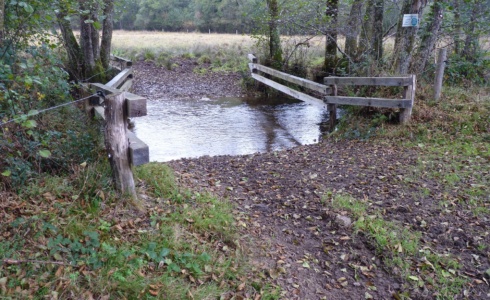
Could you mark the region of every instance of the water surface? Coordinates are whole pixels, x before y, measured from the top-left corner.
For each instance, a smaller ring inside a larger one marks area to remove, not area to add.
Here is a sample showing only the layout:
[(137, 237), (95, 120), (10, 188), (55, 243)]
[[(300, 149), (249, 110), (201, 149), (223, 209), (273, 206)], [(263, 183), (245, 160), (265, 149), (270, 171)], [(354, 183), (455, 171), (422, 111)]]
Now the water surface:
[(282, 98), (273, 100), (238, 98), (222, 98), (218, 99), (180, 100), (155, 100), (147, 102), (148, 116), (135, 119), (136, 124), (135, 131), (138, 137), (148, 144), (150, 149), (150, 161), (157, 161), (161, 162), (183, 158), (193, 158), (208, 155), (237, 155), (286, 149), (299, 145), (317, 143), (321, 135), (320, 123), (327, 121), (328, 115), (326, 111), (299, 101)]

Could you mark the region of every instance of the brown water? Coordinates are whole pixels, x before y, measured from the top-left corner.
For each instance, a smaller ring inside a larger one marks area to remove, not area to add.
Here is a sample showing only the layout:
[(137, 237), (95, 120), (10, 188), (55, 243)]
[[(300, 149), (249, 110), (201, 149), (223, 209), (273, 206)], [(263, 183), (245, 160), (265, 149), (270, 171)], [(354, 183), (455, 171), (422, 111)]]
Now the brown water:
[(231, 98), (216, 99), (151, 101), (147, 104), (148, 116), (135, 119), (136, 124), (135, 131), (138, 137), (148, 144), (150, 149), (150, 160), (162, 162), (182, 158), (193, 158), (207, 155), (211, 156), (222, 155), (237, 155), (286, 149), (299, 145), (317, 143), (322, 134), (319, 123), (326, 123), (328, 116), (326, 111), (299, 101), (284, 99), (275, 99), (271, 102), (263, 99)]

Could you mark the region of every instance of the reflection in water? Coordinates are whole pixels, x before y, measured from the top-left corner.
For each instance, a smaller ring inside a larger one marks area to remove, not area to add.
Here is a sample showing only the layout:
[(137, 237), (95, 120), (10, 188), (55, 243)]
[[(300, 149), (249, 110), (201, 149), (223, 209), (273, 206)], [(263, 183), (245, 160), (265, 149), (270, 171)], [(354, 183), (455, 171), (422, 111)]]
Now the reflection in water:
[(168, 161), (174, 159), (196, 157), (207, 155), (237, 155), (286, 149), (302, 144), (311, 144), (317, 142), (321, 134), (319, 124), (326, 121), (327, 113), (313, 106), (298, 102), (285, 99), (275, 100), (273, 104), (267, 104), (266, 100), (259, 101), (241, 98), (223, 98), (219, 99), (148, 101), (148, 116), (136, 119), (135, 131), (138, 137), (150, 146), (150, 161)]

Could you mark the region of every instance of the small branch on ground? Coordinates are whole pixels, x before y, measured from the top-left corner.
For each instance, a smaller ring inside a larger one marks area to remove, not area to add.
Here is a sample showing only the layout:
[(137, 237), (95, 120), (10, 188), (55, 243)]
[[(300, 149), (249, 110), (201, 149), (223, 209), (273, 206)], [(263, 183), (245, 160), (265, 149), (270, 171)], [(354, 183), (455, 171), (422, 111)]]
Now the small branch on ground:
[(9, 259), (5, 259), (1, 261), (1, 262), (8, 265), (13, 265), (25, 263), (29, 263), (46, 264), (51, 264), (68, 266), (72, 266), (72, 264), (62, 262), (54, 261), (49, 261), (31, 260), (21, 260)]

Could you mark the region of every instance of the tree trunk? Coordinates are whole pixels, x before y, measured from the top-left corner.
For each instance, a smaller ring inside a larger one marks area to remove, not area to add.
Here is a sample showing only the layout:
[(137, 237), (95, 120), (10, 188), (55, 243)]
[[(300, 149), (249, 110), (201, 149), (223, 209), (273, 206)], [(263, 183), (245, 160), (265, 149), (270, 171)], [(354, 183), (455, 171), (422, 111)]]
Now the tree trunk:
[(277, 0), (267, 0), (267, 5), (268, 7), (270, 20), (269, 21), (269, 65), (275, 68), (280, 69), (282, 66), (282, 50), (279, 31), (278, 29), (279, 9)]
[(461, 55), (461, 30), (462, 32), (461, 25), (460, 4), (460, 0), (454, 0), (453, 4), (454, 10), (454, 31), (455, 29), (454, 38), (454, 50), (457, 55)]
[(0, 0), (0, 47), (4, 46), (3, 45), (4, 35), (4, 24), (5, 6), (5, 2), (4, 0)]
[(381, 60), (383, 56), (383, 27), (384, 5), (384, 0), (375, 0), (374, 15), (373, 32), (374, 36), (373, 41), (373, 57), (375, 61)]
[(99, 34), (93, 23), (98, 19), (96, 15), (97, 4), (89, 0), (79, 0), (79, 5), (80, 11), (89, 13), (80, 14), (80, 45), (83, 54), (84, 68), (84, 74), (85, 78), (93, 78), (98, 72), (97, 62), (99, 62), (100, 53), (99, 48)]
[(67, 12), (65, 7), (60, 7), (56, 15), (59, 27), (62, 35), (63, 41), (64, 46), (67, 53), (68, 59), (68, 72), (78, 81), (83, 80), (83, 57), (81, 49), (73, 32), (71, 28), (70, 21), (66, 20)]
[(435, 0), (430, 13), (430, 19), (426, 26), (422, 35), (418, 50), (413, 61), (412, 61), (410, 69), (412, 73), (419, 74), (423, 72), (426, 67), (429, 58), (433, 52), (439, 35), (439, 31), (441, 27), (443, 19), (443, 12), (444, 4), (445, 0)]
[(360, 40), (359, 43), (357, 56), (359, 58), (368, 56), (372, 48), (373, 32), (374, 18), (374, 14), (375, 0), (368, 0), (366, 7), (365, 15), (363, 19), (364, 21), (361, 28)]
[(107, 0), (104, 9), (103, 13), (105, 17), (103, 24), (102, 38), (100, 52), (100, 57), (102, 65), (105, 70), (109, 68), (110, 59), (111, 47), (113, 28), (113, 16), (114, 0)]
[(346, 39), (345, 44), (345, 54), (349, 56), (352, 61), (357, 61), (357, 48), (358, 44), (357, 41), (360, 30), (359, 28), (361, 23), (361, 13), (363, 4), (363, 0), (354, 0), (352, 5), (347, 23)]
[[(94, 60), (97, 63), (100, 59), (100, 40), (99, 31), (94, 24), (95, 23), (91, 23), (91, 28), (90, 32), (92, 43), (91, 41)], [(98, 20), (97, 13), (97, 7), (95, 7), (91, 14), (90, 19), (95, 22)]]
[(328, 27), (330, 28), (326, 33), (325, 56), (324, 67), (327, 74), (335, 74), (335, 69), (337, 62), (337, 28), (338, 6), (338, 0), (327, 0), (326, 16), (328, 20)]
[(408, 74), (410, 63), (412, 59), (412, 54), (416, 39), (418, 28), (418, 26), (412, 27), (403, 27), (403, 14), (418, 14), (419, 18), (420, 18), (422, 11), (426, 4), (426, 0), (404, 0), (400, 18), (398, 22), (395, 40), (394, 52), (392, 68), (394, 72), (400, 75)]
[(466, 36), (464, 46), (462, 50), (462, 55), (466, 60), (470, 61), (474, 61), (479, 47), (479, 42), (480, 34), (476, 27), (478, 15), (482, 10), (481, 6), (482, 2), (476, 0), (471, 11), (470, 20), (464, 30)]

